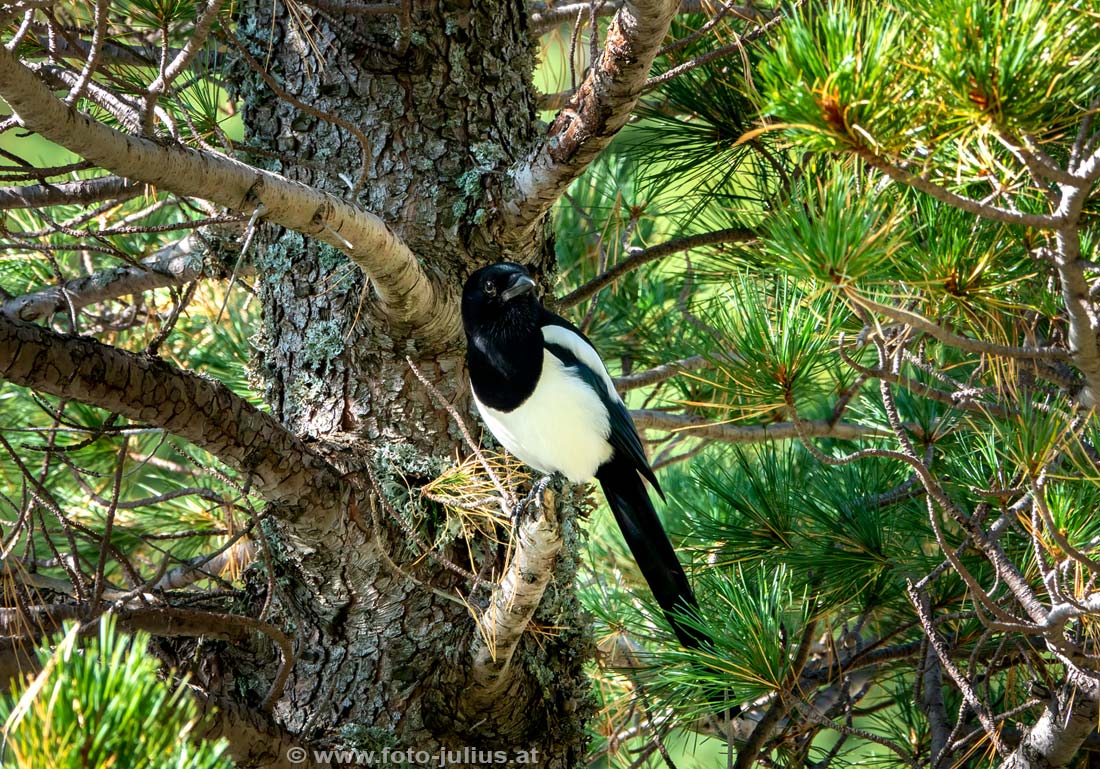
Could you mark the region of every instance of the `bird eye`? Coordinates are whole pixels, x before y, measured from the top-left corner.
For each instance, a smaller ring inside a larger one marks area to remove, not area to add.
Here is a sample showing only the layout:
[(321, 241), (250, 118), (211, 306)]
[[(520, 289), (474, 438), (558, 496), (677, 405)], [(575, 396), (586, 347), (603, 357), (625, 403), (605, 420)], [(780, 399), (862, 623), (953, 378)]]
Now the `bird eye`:
[(486, 281), (483, 285), (483, 292), (487, 295), (491, 297), (497, 295), (497, 288), (495, 284), (491, 281)]

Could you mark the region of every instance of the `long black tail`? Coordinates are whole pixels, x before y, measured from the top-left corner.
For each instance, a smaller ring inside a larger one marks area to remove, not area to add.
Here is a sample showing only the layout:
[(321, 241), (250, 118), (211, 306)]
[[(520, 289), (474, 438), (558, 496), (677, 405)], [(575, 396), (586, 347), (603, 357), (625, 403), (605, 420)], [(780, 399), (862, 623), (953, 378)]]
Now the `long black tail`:
[(698, 604), (684, 571), (658, 517), (640, 476), (633, 463), (623, 457), (616, 457), (599, 468), (596, 476), (625, 539), (653, 594), (683, 646), (689, 648), (698, 648), (711, 643), (711, 639), (699, 629), (686, 625), (676, 614), (692, 613), (698, 616)]

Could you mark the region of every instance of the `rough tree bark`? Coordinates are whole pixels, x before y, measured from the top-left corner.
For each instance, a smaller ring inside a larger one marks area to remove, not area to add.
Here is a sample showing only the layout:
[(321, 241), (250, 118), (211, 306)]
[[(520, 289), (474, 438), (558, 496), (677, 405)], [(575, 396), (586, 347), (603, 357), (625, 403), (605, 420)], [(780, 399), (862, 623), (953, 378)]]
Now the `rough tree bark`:
[[(591, 700), (581, 665), (590, 653), (584, 618), (566, 589), (540, 607), (536, 621), (563, 629), (535, 643), (528, 634), (516, 653), (515, 673), (493, 700), (466, 698), (479, 639), (471, 609), (453, 598), (462, 594), (483, 610), (491, 597), (431, 560), (414, 565), (415, 551), (392, 514), (420, 526), (405, 489), (435, 476), (461, 441), (452, 419), (413, 374), (406, 355), (461, 409), (468, 405), (458, 337), (409, 336), (383, 314), (361, 275), (332, 247), (268, 223), (258, 233), (252, 250), (264, 309), (257, 361), (274, 415), (297, 434), (342, 447), (333, 462), (350, 472), (362, 494), (335, 528), (314, 527), (309, 519), (271, 527), (280, 571), (288, 577), (273, 616), (293, 627), (299, 657), (274, 717), (305, 743), (359, 747), (535, 749), (546, 766), (573, 766), (580, 758)], [(475, 234), (492, 212), (483, 190), (536, 141), (538, 128), (530, 79), (535, 52), (521, 2), (460, 2), (416, 4), (409, 18), (315, 14), (308, 35), (278, 3), (254, 2), (241, 6), (238, 44), (252, 55), (237, 59), (235, 77), (249, 139), (287, 154), (321, 161), (324, 171), (274, 164), (271, 170), (352, 201), (349, 182), (366, 172), (367, 186), (355, 202), (382, 218), (417, 256), (434, 283), (455, 291), (470, 270), (506, 256), (530, 262), (538, 273), (551, 267), (541, 230), (505, 254), (493, 241)], [(276, 98), (249, 57), (304, 103), (356, 125), (371, 141), (365, 148), (347, 130)], [(252, 659), (229, 657), (235, 685), (264, 690), (271, 671), (251, 672)], [(562, 560), (554, 575), (560, 587), (568, 587), (574, 567)], [(463, 548), (448, 554), (467, 567)]]

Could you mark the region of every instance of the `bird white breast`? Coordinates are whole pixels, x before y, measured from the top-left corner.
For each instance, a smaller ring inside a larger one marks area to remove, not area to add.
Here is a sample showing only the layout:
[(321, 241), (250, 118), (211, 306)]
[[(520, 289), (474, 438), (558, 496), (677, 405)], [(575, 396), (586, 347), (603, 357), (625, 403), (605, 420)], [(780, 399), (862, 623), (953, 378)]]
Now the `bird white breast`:
[(545, 351), (541, 378), (533, 393), (517, 408), (509, 412), (499, 411), (483, 404), (474, 396), (475, 404), (493, 435), (512, 454), (533, 468), (544, 473), (560, 472), (573, 482), (580, 483), (591, 480), (599, 466), (610, 458), (613, 449), (607, 439), (610, 433), (607, 411), (597, 394), (549, 351)]

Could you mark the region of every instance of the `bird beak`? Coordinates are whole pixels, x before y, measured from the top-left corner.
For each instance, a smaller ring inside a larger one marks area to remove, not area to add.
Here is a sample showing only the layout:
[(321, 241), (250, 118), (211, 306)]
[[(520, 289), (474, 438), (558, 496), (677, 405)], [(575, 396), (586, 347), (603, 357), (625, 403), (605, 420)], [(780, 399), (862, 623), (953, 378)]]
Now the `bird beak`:
[(501, 299), (505, 301), (509, 301), (521, 295), (535, 290), (536, 285), (533, 279), (527, 275), (523, 274), (517, 274), (510, 282), (507, 288), (501, 294)]

